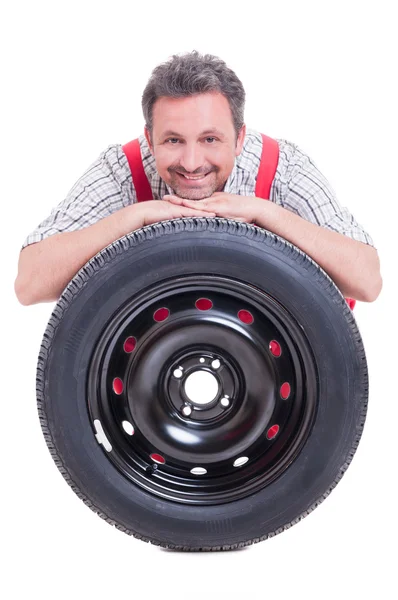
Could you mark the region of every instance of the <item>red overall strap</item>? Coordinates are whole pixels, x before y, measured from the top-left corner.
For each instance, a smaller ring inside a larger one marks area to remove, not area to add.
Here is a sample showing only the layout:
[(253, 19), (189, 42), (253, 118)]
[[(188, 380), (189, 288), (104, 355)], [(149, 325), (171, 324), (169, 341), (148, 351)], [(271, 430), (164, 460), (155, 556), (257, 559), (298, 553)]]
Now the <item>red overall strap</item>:
[(279, 146), (277, 141), (261, 133), (263, 142), (261, 159), (257, 177), (255, 192), (255, 196), (264, 199), (269, 199), (270, 191), (277, 167), (279, 159)]
[(152, 191), (143, 166), (140, 148), (139, 139), (136, 139), (122, 146), (122, 149), (126, 156), (129, 164), (137, 197), (137, 202), (147, 201), (153, 199)]

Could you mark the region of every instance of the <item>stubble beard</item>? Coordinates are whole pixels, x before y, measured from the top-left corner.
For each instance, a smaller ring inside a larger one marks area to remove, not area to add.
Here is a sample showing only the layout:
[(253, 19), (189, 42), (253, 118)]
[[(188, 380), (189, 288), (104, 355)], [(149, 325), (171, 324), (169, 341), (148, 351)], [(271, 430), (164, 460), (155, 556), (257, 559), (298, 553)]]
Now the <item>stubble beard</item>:
[[(179, 176), (173, 173), (171, 182), (170, 186), (173, 190), (176, 195), (181, 198), (195, 201), (202, 200), (211, 196), (214, 192), (218, 191), (222, 191), (225, 185), (225, 182), (221, 184), (216, 180), (211, 185), (211, 183), (204, 187), (191, 188), (185, 187), (175, 180)], [(212, 178), (212, 174), (208, 176)]]

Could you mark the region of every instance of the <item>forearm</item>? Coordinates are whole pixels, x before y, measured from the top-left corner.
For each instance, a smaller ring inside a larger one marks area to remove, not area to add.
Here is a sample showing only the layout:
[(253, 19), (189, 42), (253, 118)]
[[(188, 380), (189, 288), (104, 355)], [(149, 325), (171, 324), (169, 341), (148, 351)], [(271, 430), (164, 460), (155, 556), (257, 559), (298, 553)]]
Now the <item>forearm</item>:
[(377, 251), (372, 247), (343, 235), (309, 222), (295, 214), (271, 202), (262, 203), (255, 222), (260, 226), (279, 235), (298, 247), (322, 267), (338, 286), (344, 296), (353, 298), (362, 301), (372, 301), (376, 299), (382, 287), (382, 280), (380, 274), (380, 265)]
[(18, 274), (15, 284), (15, 291), (19, 301), (25, 305), (56, 301), (60, 296), (64, 288), (85, 263), (110, 243), (143, 225), (143, 213), (135, 207), (128, 206), (86, 228), (72, 232), (66, 232), (53, 235), (40, 242), (30, 245), (21, 251), (18, 267)]

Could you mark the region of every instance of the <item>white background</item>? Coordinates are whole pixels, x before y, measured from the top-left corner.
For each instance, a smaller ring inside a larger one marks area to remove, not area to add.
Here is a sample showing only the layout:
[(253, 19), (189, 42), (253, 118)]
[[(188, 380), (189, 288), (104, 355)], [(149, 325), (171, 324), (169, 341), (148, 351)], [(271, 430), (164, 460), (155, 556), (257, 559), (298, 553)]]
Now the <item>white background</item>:
[[(396, 482), (397, 442), (396, 321), (394, 287), (396, 248), (397, 159), (396, 26), (392, 2), (319, 1), (225, 2), (118, 2), (9, 2), (0, 14), (1, 72), (1, 104), (2, 300), (1, 525), (3, 598), (109, 598), (114, 597), (211, 598), (349, 598), (376, 595), (384, 599), (396, 598)], [(237, 552), (176, 554), (130, 538), (102, 521), (75, 496), (54, 465), (42, 436), (35, 405), (35, 368), (41, 340), (53, 304), (20, 307), (12, 292), (21, 242), (65, 195), (82, 173), (108, 144), (128, 141), (142, 133), (141, 94), (153, 68), (173, 54), (195, 49), (220, 56), (240, 77), (247, 91), (246, 124), (260, 131), (295, 142), (312, 157), (336, 190), (341, 203), (347, 206), (374, 239), (381, 259), (384, 288), (378, 300), (371, 304), (359, 303), (355, 311), (367, 352), (371, 389), (367, 422), (361, 444), (346, 475), (326, 501), (307, 518), (279, 536)]]

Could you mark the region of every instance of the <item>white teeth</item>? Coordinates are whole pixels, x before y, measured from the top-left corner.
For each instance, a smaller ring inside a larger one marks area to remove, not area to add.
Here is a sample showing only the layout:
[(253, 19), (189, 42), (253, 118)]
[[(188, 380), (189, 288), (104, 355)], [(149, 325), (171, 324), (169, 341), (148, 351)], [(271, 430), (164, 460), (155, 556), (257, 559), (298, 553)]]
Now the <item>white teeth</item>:
[(204, 176), (196, 177), (190, 177), (183, 175), (186, 179), (193, 180), (197, 180), (204, 179), (205, 175)]

